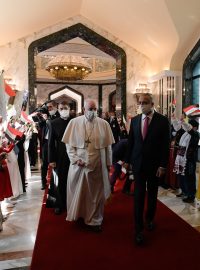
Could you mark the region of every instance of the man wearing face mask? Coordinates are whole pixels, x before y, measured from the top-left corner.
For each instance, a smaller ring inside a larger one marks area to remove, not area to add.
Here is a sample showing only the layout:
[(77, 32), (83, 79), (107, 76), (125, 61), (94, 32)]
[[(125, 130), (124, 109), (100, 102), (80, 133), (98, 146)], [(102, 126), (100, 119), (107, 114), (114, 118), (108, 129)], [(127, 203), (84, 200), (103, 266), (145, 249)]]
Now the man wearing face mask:
[(194, 119), (190, 119), (188, 123), (181, 117), (180, 121), (173, 116), (172, 121), (174, 128), (180, 134), (179, 139), (177, 142), (177, 153), (174, 164), (174, 168), (173, 170), (176, 174), (179, 180), (180, 187), (181, 189), (181, 193), (175, 196), (182, 198), (184, 202), (189, 203), (193, 203), (195, 198), (196, 190), (196, 164), (198, 157), (198, 149), (199, 135), (198, 131), (199, 123)]
[(65, 131), (62, 141), (67, 144), (67, 150), (70, 161), (70, 166), (68, 174), (67, 187), (67, 220), (69, 221), (78, 220), (79, 218), (83, 218), (84, 222), (89, 230), (96, 232), (100, 232), (103, 219), (104, 205), (106, 199), (110, 196), (109, 169), (112, 163), (112, 155), (111, 146), (114, 142), (114, 140), (111, 129), (107, 121), (97, 117), (97, 110), (95, 100), (86, 100), (84, 106), (84, 115), (78, 117), (71, 120)]
[[(59, 117), (59, 113), (57, 109), (57, 103), (53, 100), (47, 103), (46, 107), (40, 109), (42, 110), (40, 114), (41, 116), (39, 122), (40, 131), (41, 137), (41, 156), (42, 160), (41, 173), (42, 186), (41, 189), (44, 190), (47, 186), (47, 182), (46, 178), (48, 169), (48, 163), (49, 165), (48, 158), (48, 143), (49, 133), (49, 129), (48, 124), (49, 126), (50, 121), (58, 117)], [(47, 107), (47, 112), (46, 110)]]
[(118, 143), (120, 136), (120, 127), (116, 117), (115, 112), (111, 111), (110, 113), (109, 111), (109, 116), (108, 120), (107, 120), (110, 125), (115, 141), (115, 144)]
[(57, 104), (56, 101), (53, 100), (47, 103), (47, 107), (49, 115), (49, 119), (52, 120), (57, 118), (58, 116), (59, 118), (59, 112), (57, 108)]
[(128, 141), (127, 154), (125, 159), (126, 165), (126, 169), (130, 163), (132, 166), (135, 182), (134, 189), (134, 208), (135, 230), (135, 238), (136, 244), (142, 244), (144, 240), (143, 232), (144, 226), (144, 222), (143, 217), (146, 188), (147, 186), (147, 210), (145, 214), (145, 223), (147, 231), (152, 231), (154, 228), (154, 220), (156, 209), (159, 179), (164, 176), (167, 166), (170, 142), (170, 125), (168, 119), (164, 116), (154, 111), (154, 105), (152, 95), (147, 93), (148, 94), (141, 94), (139, 98), (139, 104), (142, 113), (132, 118), (130, 128)]
[[(55, 214), (59, 214), (66, 209), (66, 190), (68, 170), (70, 162), (67, 153), (65, 144), (61, 141), (65, 130), (68, 124), (71, 119), (69, 114), (70, 110), (67, 102), (63, 101), (58, 106), (58, 110), (60, 115), (61, 116), (49, 122), (49, 128), (48, 151), (48, 159), (49, 163), (53, 168), (53, 194), (51, 194), (55, 199)], [(52, 192), (52, 186), (51, 189)]]

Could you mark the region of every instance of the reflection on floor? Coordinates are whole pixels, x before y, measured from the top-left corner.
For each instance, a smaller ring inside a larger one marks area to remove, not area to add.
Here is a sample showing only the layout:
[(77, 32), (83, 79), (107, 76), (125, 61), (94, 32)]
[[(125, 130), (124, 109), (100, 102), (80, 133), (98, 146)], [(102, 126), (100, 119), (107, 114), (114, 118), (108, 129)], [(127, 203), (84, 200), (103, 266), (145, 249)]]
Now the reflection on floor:
[(161, 202), (162, 202), (173, 211), (183, 219), (200, 232), (200, 201), (199, 201), (195, 199), (195, 202), (191, 204), (187, 203), (184, 203), (181, 198), (177, 198), (176, 196), (176, 192), (174, 190), (168, 189), (159, 188), (159, 195), (158, 197)]
[(28, 181), (27, 192), (20, 196), (18, 200), (16, 200), (16, 204), (14, 208), (7, 208), (2, 204), (3, 215), (7, 217), (3, 225), (3, 230), (0, 234), (0, 269), (28, 269), (27, 266), (29, 266), (31, 261), (32, 253), (35, 241), (36, 234), (40, 213), (43, 197), (44, 191), (40, 190), (41, 186), (41, 182), (40, 177), (38, 173), (33, 173), (32, 178)]
[[(8, 216), (3, 225), (3, 230), (0, 234), (0, 270), (7, 269), (16, 269), (27, 270), (30, 263), (36, 235), (36, 234), (44, 191), (40, 191), (41, 185), (39, 173), (34, 173), (28, 183), (27, 192), (22, 195), (17, 201), (17, 203), (14, 208), (3, 208), (3, 214)], [(181, 199), (176, 197), (175, 192), (176, 191), (159, 188), (159, 199), (182, 218), (194, 227), (200, 232), (200, 202), (196, 202), (192, 204), (183, 203)]]

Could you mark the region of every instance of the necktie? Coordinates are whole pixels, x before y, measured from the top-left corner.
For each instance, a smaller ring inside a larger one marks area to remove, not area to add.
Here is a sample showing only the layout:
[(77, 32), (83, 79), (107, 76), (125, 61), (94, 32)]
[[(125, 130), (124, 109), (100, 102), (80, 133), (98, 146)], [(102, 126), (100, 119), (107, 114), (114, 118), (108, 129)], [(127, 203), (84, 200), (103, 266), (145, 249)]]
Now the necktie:
[(150, 117), (146, 116), (144, 122), (142, 136), (143, 136), (143, 140), (144, 140), (147, 134), (149, 122), (149, 118)]

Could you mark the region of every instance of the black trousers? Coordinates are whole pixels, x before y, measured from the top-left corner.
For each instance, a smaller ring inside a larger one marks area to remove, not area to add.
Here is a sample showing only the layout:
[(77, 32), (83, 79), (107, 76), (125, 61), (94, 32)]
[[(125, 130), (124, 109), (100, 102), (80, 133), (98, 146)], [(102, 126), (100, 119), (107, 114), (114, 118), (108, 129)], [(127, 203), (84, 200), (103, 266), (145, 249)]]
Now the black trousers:
[(22, 149), (21, 148), (18, 154), (18, 164), (21, 177), (22, 184), (23, 188), (23, 192), (26, 192), (25, 179), (26, 181), (25, 176), (25, 165), (24, 154), (24, 150)]
[(47, 183), (46, 177), (47, 175), (49, 161), (48, 163), (48, 142), (49, 141), (45, 140), (42, 146), (42, 159), (41, 174), (42, 186), (44, 187)]
[[(139, 172), (141, 173), (134, 173), (134, 209), (135, 227), (136, 233), (143, 231), (144, 227), (144, 217), (146, 221), (153, 221), (153, 220), (155, 216), (157, 203), (158, 183), (159, 177), (158, 179), (155, 175), (150, 173), (148, 174), (144, 172)], [(145, 216), (144, 215), (144, 211), (146, 194), (147, 192), (147, 206)]]
[(28, 152), (30, 161), (30, 165), (33, 166), (37, 165), (36, 164), (37, 158), (37, 139), (38, 137), (36, 133), (34, 133), (33, 132), (32, 137), (30, 140)]

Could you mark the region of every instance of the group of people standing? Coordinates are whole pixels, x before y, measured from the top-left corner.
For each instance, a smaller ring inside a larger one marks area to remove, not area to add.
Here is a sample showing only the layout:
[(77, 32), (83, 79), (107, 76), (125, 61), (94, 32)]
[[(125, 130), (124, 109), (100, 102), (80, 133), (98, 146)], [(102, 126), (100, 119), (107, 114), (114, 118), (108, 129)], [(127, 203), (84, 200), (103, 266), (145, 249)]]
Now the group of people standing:
[[(153, 97), (149, 94), (141, 94), (139, 98), (139, 106), (142, 113), (132, 118), (128, 133), (123, 122), (117, 119), (113, 111), (109, 116), (98, 117), (96, 102), (91, 99), (85, 100), (83, 114), (77, 117), (71, 114), (68, 104), (64, 101), (58, 104), (54, 101), (48, 102), (46, 106), (38, 109), (32, 116), (34, 121), (38, 122), (38, 133), (40, 137), (42, 162), (41, 169), (42, 189), (47, 189), (47, 174), (51, 176), (46, 203), (46, 207), (53, 207), (56, 215), (66, 210), (67, 214), (66, 221), (81, 221), (88, 230), (96, 232), (102, 231), (102, 227), (105, 201), (109, 198), (121, 169), (127, 171), (131, 170), (134, 176), (134, 197), (135, 242), (139, 245), (144, 243), (144, 228), (152, 232), (155, 228), (155, 216), (156, 212), (158, 188), (160, 181), (166, 174), (168, 166), (171, 137), (170, 121), (164, 116), (155, 111)], [(174, 172), (180, 175), (180, 183), (186, 202), (194, 201), (196, 164), (195, 155), (199, 139), (197, 131), (198, 123), (193, 120), (187, 124), (173, 119), (172, 123), (177, 132), (180, 128), (185, 131), (181, 135), (174, 168)], [(110, 168), (116, 163), (121, 166), (114, 166), (117, 174), (111, 174)], [(147, 206), (145, 209), (145, 199), (147, 193)]]
[(196, 163), (198, 159), (198, 152), (199, 134), (198, 130), (199, 124), (197, 120), (193, 119), (189, 119), (189, 121), (185, 121), (185, 117), (183, 114), (180, 119), (175, 118), (173, 114), (172, 121), (172, 125), (175, 132), (173, 140), (174, 156), (174, 164), (173, 171), (176, 175), (181, 192), (176, 195), (177, 197), (182, 198), (183, 202), (188, 203), (193, 203), (195, 198), (196, 192)]
[[(4, 202), (4, 205), (8, 208), (12, 208), (16, 204), (17, 200), (26, 190), (27, 184), (27, 180), (31, 177), (31, 173), (28, 152), (29, 140), (32, 135), (33, 127), (27, 123), (21, 123), (23, 122), (15, 117), (11, 117), (6, 124), (10, 127), (11, 131), (4, 125), (2, 117), (0, 115), (0, 231), (3, 230), (3, 222), (5, 219), (3, 216), (1, 209), (1, 202)], [(14, 139), (14, 134), (12, 134), (12, 130), (21, 130), (20, 134), (22, 135), (21, 137), (17, 136)]]
[[(112, 165), (112, 149), (120, 138), (120, 136), (113, 132), (111, 123), (97, 116), (97, 108), (94, 100), (86, 100), (84, 106), (84, 114), (80, 116), (70, 119), (70, 113), (66, 119), (66, 124), (61, 124), (59, 117), (53, 120), (47, 121), (48, 131), (48, 161), (53, 168), (53, 172), (54, 186), (60, 182), (66, 183), (57, 189), (59, 196), (64, 199), (66, 197), (67, 220), (71, 221), (83, 219), (85, 226), (90, 230), (97, 232), (102, 230), (104, 206), (106, 199), (110, 197), (111, 187), (109, 179), (109, 172)], [(143, 217), (146, 188), (147, 183), (148, 204), (145, 219), (148, 230), (153, 230), (156, 207), (159, 178), (163, 177), (166, 171), (169, 153), (170, 135), (170, 125), (168, 119), (164, 116), (154, 111), (154, 105), (152, 95), (146, 94), (140, 96), (139, 102), (142, 113), (131, 120), (129, 135), (127, 141), (128, 144), (123, 166), (127, 169), (131, 164), (135, 179), (134, 196), (135, 218), (135, 228), (136, 232), (135, 239), (137, 244), (141, 244), (144, 238), (143, 235), (144, 224)], [(60, 213), (64, 208), (64, 203), (60, 210), (54, 213)], [(61, 176), (59, 172), (63, 172), (66, 168), (68, 170)], [(66, 162), (59, 166), (61, 160)], [(60, 107), (60, 103), (57, 110), (61, 113)], [(60, 190), (67, 192), (62, 195)], [(115, 121), (114, 129), (118, 123)], [(112, 121), (115, 118), (113, 114)], [(63, 158), (65, 153), (66, 159)], [(57, 145), (61, 145), (62, 149)]]

